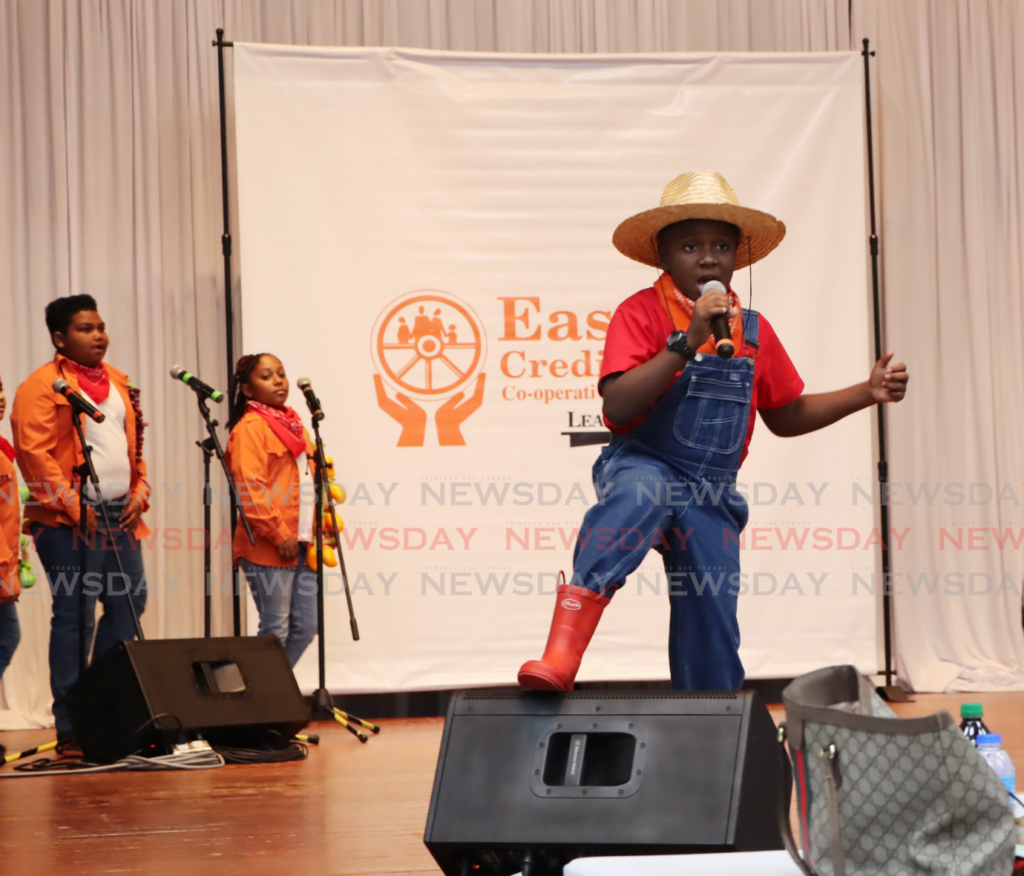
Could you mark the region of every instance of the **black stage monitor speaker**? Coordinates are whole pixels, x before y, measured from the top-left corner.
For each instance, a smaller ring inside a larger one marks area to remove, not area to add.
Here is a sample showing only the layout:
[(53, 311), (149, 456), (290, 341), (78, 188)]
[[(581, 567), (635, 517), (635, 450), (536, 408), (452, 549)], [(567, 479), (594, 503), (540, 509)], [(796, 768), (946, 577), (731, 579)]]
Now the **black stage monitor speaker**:
[(267, 730), (275, 730), (288, 739), (309, 723), (310, 713), (297, 684), (279, 639), (272, 636), (257, 637), (177, 639), (122, 642), (92, 663), (72, 689), (70, 702), (73, 730), (86, 758), (99, 763), (112, 762), (156, 741), (201, 736), (209, 741), (240, 745), (259, 742)]
[(579, 856), (661, 854), (782, 849), (777, 814), (783, 778), (775, 724), (756, 692), (656, 692), (634, 691), (551, 693), (503, 690), (458, 692), (452, 699), (445, 724), (424, 840), (445, 875), (559, 873), (564, 864)]

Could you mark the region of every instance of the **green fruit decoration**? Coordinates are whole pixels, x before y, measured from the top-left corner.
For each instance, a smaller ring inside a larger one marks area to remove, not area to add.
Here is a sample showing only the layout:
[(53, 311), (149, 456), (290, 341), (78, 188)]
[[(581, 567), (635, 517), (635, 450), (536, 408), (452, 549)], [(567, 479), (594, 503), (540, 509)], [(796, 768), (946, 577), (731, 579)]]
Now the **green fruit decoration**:
[[(19, 578), (22, 588), (27, 589), (33, 587), (37, 580), (37, 576), (34, 573), (29, 557), (28, 551), (30, 543), (30, 538), (23, 532), (20, 536), (19, 548)], [(28, 500), (29, 496), (28, 487), (20, 485), (19, 490), (23, 507)]]
[(19, 578), (22, 588), (27, 589), (35, 585), (37, 578), (33, 572), (30, 564), (24, 560), (19, 563)]

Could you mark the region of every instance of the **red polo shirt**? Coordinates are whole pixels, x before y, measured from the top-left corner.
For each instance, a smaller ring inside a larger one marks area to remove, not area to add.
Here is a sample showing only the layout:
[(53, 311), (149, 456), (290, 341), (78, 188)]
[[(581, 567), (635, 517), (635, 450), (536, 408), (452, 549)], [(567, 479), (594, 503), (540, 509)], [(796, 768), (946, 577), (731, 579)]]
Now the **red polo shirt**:
[[(656, 291), (650, 287), (633, 295), (620, 304), (613, 315), (607, 332), (600, 381), (611, 375), (627, 371), (650, 360), (665, 347), (667, 337), (675, 329)], [(748, 425), (741, 461), (746, 459), (758, 409), (782, 408), (803, 394), (804, 383), (767, 319), (759, 314), (759, 347), (756, 351), (746, 344), (741, 355), (755, 357), (754, 380)], [(641, 421), (643, 417), (626, 426), (614, 426), (606, 417), (604, 422), (614, 434), (627, 434)]]

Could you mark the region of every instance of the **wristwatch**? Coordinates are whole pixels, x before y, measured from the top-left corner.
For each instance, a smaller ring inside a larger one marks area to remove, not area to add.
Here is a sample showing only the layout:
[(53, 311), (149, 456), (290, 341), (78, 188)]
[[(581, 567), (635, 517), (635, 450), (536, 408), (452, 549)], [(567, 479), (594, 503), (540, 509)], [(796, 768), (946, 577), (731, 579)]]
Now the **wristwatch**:
[(687, 337), (685, 332), (677, 330), (668, 335), (666, 347), (669, 351), (677, 353), (681, 355), (688, 361), (693, 359), (697, 355), (696, 351), (691, 348), (687, 342)]

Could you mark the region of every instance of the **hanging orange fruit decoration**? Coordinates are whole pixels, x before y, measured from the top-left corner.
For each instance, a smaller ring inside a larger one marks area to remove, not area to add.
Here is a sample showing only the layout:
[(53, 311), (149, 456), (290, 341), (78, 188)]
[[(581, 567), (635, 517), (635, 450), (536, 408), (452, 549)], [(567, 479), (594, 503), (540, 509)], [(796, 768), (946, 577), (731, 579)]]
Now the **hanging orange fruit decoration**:
[[(324, 566), (333, 568), (338, 565), (337, 555), (333, 547), (325, 543), (323, 547), (323, 554)], [(310, 544), (307, 554), (307, 564), (309, 568), (316, 569), (317, 559), (316, 548), (315, 544)]]

